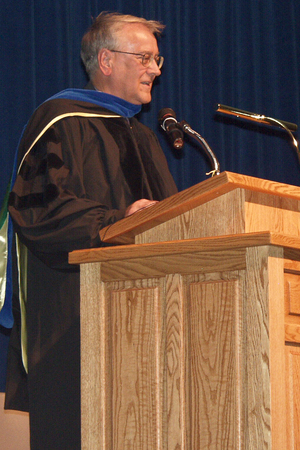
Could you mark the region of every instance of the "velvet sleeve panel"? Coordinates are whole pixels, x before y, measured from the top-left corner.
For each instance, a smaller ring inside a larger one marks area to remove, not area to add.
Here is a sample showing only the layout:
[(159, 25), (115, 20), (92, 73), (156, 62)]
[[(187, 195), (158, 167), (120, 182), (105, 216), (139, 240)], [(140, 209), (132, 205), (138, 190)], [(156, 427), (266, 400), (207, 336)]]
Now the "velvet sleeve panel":
[[(34, 147), (26, 159), (18, 175), (10, 197), (10, 204), (9, 209), (17, 232), (29, 249), (47, 263), (52, 264), (60, 252), (60, 258), (66, 259), (68, 252), (77, 249), (100, 246), (99, 229), (124, 217), (125, 209), (125, 204), (118, 209), (113, 209), (109, 194), (110, 188), (103, 161), (97, 154), (105, 147), (104, 142), (98, 142), (95, 151), (95, 134), (88, 129), (91, 125), (85, 120), (83, 124), (79, 118), (71, 118), (60, 122), (49, 129)], [(89, 160), (92, 154), (94, 159)]]

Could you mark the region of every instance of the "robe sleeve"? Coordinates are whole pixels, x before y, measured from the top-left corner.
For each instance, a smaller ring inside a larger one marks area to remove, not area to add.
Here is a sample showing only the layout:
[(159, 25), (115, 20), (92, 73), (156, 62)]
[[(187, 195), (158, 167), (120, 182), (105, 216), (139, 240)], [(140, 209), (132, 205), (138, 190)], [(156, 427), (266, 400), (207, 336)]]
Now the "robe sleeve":
[[(51, 267), (64, 267), (67, 263), (68, 253), (73, 250), (100, 246), (99, 229), (123, 218), (125, 213), (124, 209), (113, 209), (107, 198), (106, 192), (110, 189), (105, 183), (105, 165), (101, 162), (101, 158), (95, 158), (95, 165), (93, 173), (87, 173), (85, 161), (86, 155), (85, 148), (89, 148), (94, 144), (89, 139), (89, 132), (81, 128), (77, 119), (70, 119), (59, 123), (49, 129), (45, 134), (35, 145), (24, 161), (20, 169), (9, 200), (9, 211), (14, 223), (15, 228), (21, 240), (37, 257)], [(97, 194), (98, 199), (93, 198), (93, 193), (87, 192), (86, 187), (87, 178), (94, 177), (95, 173), (104, 180), (103, 191)], [(27, 149), (20, 149), (21, 156)], [(99, 141), (96, 145), (105, 145)]]

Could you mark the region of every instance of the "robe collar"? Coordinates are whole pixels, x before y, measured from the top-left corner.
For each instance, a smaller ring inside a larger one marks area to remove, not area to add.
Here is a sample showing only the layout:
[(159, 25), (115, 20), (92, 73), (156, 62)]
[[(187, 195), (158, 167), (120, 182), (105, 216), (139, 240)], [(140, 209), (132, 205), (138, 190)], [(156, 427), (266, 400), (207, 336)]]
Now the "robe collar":
[(141, 105), (136, 105), (128, 102), (120, 98), (107, 93), (101, 92), (95, 90), (83, 89), (74, 89), (70, 88), (72, 89), (67, 89), (60, 92), (51, 97), (47, 101), (59, 98), (75, 100), (82, 101), (95, 104), (101, 107), (105, 108), (118, 114), (124, 117), (130, 118), (132, 117), (141, 111)]

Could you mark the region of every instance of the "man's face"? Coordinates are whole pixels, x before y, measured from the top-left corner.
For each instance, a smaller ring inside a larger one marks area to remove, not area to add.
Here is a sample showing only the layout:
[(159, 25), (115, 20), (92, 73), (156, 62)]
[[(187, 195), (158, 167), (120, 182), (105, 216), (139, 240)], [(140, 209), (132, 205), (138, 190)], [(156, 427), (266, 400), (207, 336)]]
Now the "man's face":
[[(159, 76), (161, 73), (154, 59), (148, 67), (143, 66), (140, 57), (131, 54), (115, 53), (112, 52), (111, 55), (112, 71), (111, 71), (109, 87), (110, 91), (109, 93), (137, 105), (151, 102), (151, 91), (153, 82), (156, 76)], [(116, 50), (135, 53), (150, 53), (155, 56), (159, 53), (156, 39), (152, 33), (144, 26), (140, 24), (126, 24), (119, 33), (119, 46)]]

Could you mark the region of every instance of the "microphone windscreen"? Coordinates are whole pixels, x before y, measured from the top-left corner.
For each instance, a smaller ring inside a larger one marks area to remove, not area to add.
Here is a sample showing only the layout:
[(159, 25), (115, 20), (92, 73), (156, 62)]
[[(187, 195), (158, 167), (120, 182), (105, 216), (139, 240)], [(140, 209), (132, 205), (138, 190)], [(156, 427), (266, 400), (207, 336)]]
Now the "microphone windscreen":
[(158, 114), (158, 120), (160, 124), (162, 124), (166, 118), (171, 117), (175, 119), (176, 119), (176, 113), (170, 108), (164, 108), (160, 110)]

